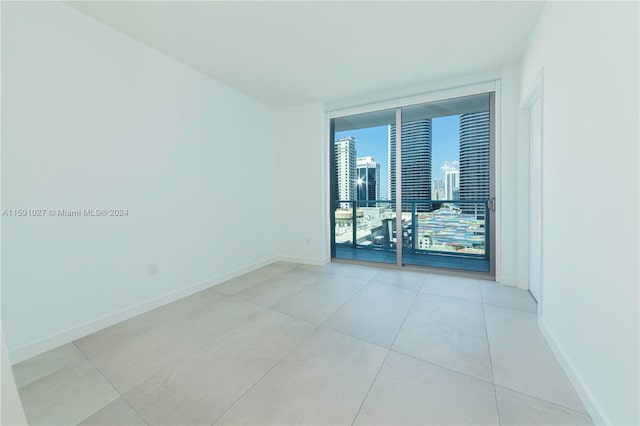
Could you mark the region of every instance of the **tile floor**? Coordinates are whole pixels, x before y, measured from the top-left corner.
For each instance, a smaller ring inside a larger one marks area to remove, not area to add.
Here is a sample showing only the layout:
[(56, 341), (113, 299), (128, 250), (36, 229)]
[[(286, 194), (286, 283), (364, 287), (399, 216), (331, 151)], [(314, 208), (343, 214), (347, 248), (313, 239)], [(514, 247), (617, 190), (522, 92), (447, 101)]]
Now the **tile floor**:
[(283, 424), (574, 425), (592, 424), (580, 400), (537, 329), (536, 303), (527, 292), (473, 279), (332, 263), (324, 267), (273, 264), (118, 324), (13, 366), (28, 421), (33, 425), (139, 425)]

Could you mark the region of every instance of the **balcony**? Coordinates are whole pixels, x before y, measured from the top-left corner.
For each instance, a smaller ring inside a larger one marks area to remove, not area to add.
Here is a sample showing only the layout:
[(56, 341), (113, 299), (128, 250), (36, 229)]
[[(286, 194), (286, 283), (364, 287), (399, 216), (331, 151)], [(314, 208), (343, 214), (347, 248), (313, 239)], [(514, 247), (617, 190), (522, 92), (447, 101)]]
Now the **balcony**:
[(402, 244), (402, 261), (404, 265), (426, 266), (480, 272), (490, 272), (490, 240), (489, 236), (490, 212), (487, 199), (475, 200), (402, 200), (402, 228), (400, 233), (397, 232), (397, 226), (395, 201), (381, 200), (336, 200), (334, 215), (334, 224), (335, 258), (368, 261), (393, 264), (397, 263), (397, 244)]

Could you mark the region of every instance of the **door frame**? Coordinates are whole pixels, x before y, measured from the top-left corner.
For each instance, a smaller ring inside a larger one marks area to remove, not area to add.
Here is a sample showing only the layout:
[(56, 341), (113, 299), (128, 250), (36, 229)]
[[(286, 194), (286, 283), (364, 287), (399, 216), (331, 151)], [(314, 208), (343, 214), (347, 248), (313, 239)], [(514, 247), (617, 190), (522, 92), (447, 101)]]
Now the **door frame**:
[[(501, 137), (501, 79), (491, 79), (486, 81), (415, 95), (331, 110), (326, 112), (327, 127), (329, 134), (327, 138), (327, 147), (330, 151), (328, 206), (328, 217), (330, 237), (330, 258), (335, 259), (335, 224), (331, 210), (333, 194), (332, 189), (334, 185), (332, 164), (333, 140), (333, 132), (331, 126), (333, 119), (345, 116), (361, 114), (390, 109), (397, 109), (396, 124), (397, 128), (401, 128), (401, 108), (407, 106), (485, 93), (492, 93), (490, 105), (491, 110), (490, 141), (491, 180), (490, 191), (490, 198), (495, 197), (495, 209), (492, 213), (490, 224), (491, 230), (489, 243), (491, 248), (488, 273), (478, 273), (466, 271), (455, 271), (464, 275), (469, 274), (482, 276), (498, 282), (501, 280), (501, 174), (500, 165)], [(397, 264), (386, 264), (382, 263), (376, 266), (398, 269), (415, 268), (415, 266), (402, 264), (402, 247), (397, 247)], [(360, 264), (363, 262), (339, 258), (340, 262)], [(396, 167), (401, 166), (401, 160), (396, 158)], [(396, 179), (401, 179), (401, 173), (396, 172)], [(425, 270), (434, 269), (429, 267), (418, 267)], [(402, 206), (401, 200), (396, 206)]]
[[(543, 275), (544, 267), (542, 254), (543, 250), (544, 209), (543, 207), (544, 181), (543, 177), (544, 159), (544, 68), (541, 68), (529, 86), (520, 103), (520, 109), (521, 123), (523, 127), (521, 134), (523, 139), (522, 150), (524, 154), (520, 157), (523, 162), (526, 157), (526, 177), (521, 175), (522, 183), (520, 190), (526, 189), (526, 199), (521, 199), (520, 207), (523, 211), (520, 216), (526, 224), (520, 229), (526, 242), (526, 261), (522, 267), (526, 267), (526, 271), (521, 276), (527, 278), (525, 282), (520, 283), (519, 287), (527, 290), (531, 290), (531, 266), (537, 262), (532, 262), (533, 256), (537, 256), (539, 287), (538, 304), (538, 315), (542, 318), (544, 303), (544, 284)], [(538, 100), (540, 104), (540, 132), (538, 152), (539, 160), (535, 169), (532, 161), (531, 154), (532, 147), (530, 114), (532, 108)], [(531, 253), (532, 244), (531, 235), (533, 226), (531, 214), (531, 203), (536, 203), (539, 220), (537, 233), (538, 253)], [(530, 190), (532, 175), (537, 180), (539, 196), (532, 200), (532, 195)]]

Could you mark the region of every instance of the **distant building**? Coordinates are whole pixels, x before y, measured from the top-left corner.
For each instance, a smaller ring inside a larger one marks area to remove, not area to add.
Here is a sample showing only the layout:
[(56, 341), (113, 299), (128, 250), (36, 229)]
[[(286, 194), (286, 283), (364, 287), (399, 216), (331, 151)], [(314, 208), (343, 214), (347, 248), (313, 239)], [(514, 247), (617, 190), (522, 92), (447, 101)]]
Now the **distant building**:
[[(347, 137), (336, 140), (334, 144), (335, 161), (337, 178), (338, 193), (337, 195), (339, 200), (352, 200), (356, 199), (355, 187), (356, 177), (356, 150), (355, 146), (356, 142), (353, 137)], [(349, 203), (341, 203), (341, 208), (350, 208), (353, 206)]]
[(446, 199), (445, 192), (445, 183), (444, 179), (434, 179), (432, 183), (432, 200), (444, 200)]
[[(489, 111), (469, 114), (461, 114), (460, 119), (460, 200), (485, 200), (489, 198), (490, 192), (490, 122)], [(476, 206), (462, 205), (463, 212), (471, 213), (475, 211)]]
[[(375, 161), (372, 157), (368, 156), (369, 157), (358, 157), (356, 160), (357, 175), (356, 182), (356, 199), (361, 200), (376, 200), (380, 199), (380, 164)], [(374, 207), (377, 203), (367, 203), (360, 206)]]
[(445, 177), (444, 181), (445, 185), (444, 194), (444, 200), (453, 200), (458, 199), (459, 194), (460, 178), (460, 171), (449, 171), (445, 173)]
[[(414, 199), (431, 200), (432, 168), (432, 143), (431, 118), (402, 124), (402, 138), (401, 142), (402, 148), (402, 200)], [(390, 125), (388, 134), (389, 144), (389, 199), (393, 200), (396, 196), (396, 154), (396, 125)], [(426, 203), (418, 205), (418, 210), (431, 210), (431, 203)]]

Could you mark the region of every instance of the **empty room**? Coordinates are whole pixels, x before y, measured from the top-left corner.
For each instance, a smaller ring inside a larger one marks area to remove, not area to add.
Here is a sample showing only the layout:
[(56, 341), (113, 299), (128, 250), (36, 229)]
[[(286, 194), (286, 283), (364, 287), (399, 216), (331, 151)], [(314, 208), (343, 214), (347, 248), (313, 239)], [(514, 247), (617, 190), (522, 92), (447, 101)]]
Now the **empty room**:
[(640, 86), (639, 3), (607, 1), (238, 1), (1, 1), (1, 195), (1, 425), (640, 425)]

